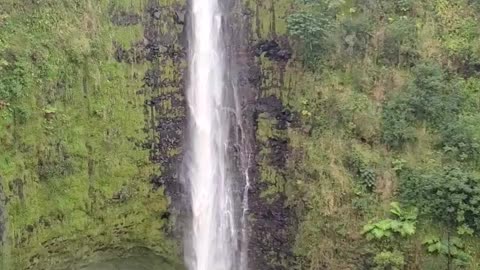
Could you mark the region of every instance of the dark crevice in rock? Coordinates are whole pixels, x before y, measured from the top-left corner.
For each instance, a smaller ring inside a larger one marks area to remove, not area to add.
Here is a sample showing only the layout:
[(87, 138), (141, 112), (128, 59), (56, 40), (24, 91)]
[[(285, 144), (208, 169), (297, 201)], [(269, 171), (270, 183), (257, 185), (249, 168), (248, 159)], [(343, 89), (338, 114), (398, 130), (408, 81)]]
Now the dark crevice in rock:
[(185, 25), (186, 21), (186, 13), (185, 9), (181, 9), (179, 10), (175, 10), (174, 17), (174, 21), (176, 24)]
[[(263, 54), (269, 59), (273, 61), (283, 62), (287, 62), (291, 57), (292, 56), (291, 49), (289, 48), (285, 48), (285, 46), (281, 46), (281, 43), (280, 43), (275, 40), (264, 40), (266, 41), (261, 41), (254, 45), (254, 51), (256, 56), (258, 57), (262, 55)], [(287, 42), (281, 42), (287, 44), (289, 43)]]
[(114, 58), (119, 62), (123, 62), (129, 64), (140, 63), (144, 62), (144, 58), (145, 59), (148, 52), (146, 49), (145, 42), (144, 42), (139, 41), (139, 42), (134, 43), (131, 48), (127, 49), (125, 49), (122, 45), (117, 42), (113, 42), (115, 52), (114, 53)]
[(22, 201), (24, 200), (24, 193), (23, 186), (24, 188), (24, 183), (22, 180), (22, 179), (17, 178), (13, 180), (13, 181), (9, 183), (9, 187), (10, 191)]
[(288, 140), (283, 138), (269, 138), (268, 140), (267, 147), (271, 150), (271, 154), (269, 156), (271, 165), (278, 169), (284, 169), (286, 166), (287, 157), (288, 149)]
[(299, 121), (298, 117), (284, 106), (280, 99), (275, 96), (270, 96), (263, 98), (261, 98), (257, 101), (256, 108), (258, 114), (263, 113), (267, 113), (271, 117), (275, 119), (277, 123), (275, 127), (279, 130), (285, 130)]

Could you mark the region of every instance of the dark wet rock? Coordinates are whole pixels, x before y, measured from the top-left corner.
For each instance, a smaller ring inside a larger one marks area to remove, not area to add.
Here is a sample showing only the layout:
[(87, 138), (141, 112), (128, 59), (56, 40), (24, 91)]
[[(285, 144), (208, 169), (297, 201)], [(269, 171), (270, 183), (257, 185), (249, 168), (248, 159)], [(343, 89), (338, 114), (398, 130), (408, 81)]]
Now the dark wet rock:
[(258, 57), (262, 55), (263, 53), (268, 58), (275, 61), (284, 62), (288, 61), (291, 58), (292, 54), (290, 50), (291, 49), (282, 48), (278, 42), (274, 40), (268, 40), (266, 41), (262, 41), (255, 45), (255, 55)]
[(167, 211), (163, 213), (162, 214), (160, 217), (161, 219), (165, 219), (168, 220), (170, 218), (171, 214), (169, 211)]
[(288, 128), (294, 121), (298, 121), (298, 118), (289, 110), (285, 108), (280, 99), (275, 96), (269, 96), (264, 98), (260, 98), (257, 103), (256, 106), (257, 113), (267, 113), (277, 121), (276, 128), (280, 130), (284, 130)]
[(258, 99), (256, 106), (256, 109), (258, 113), (267, 113), (271, 115), (275, 115), (282, 112), (284, 108), (284, 107), (281, 101), (277, 97), (272, 95), (267, 97)]
[(146, 52), (146, 58), (148, 61), (152, 61), (156, 59), (160, 56), (167, 53), (169, 49), (165, 46), (157, 42), (153, 41), (149, 43), (148, 44), (145, 48)]
[(176, 9), (174, 13), (174, 19), (175, 23), (182, 25), (185, 25), (186, 15), (186, 11), (183, 9)]
[[(252, 244), (249, 251), (252, 269), (281, 270), (291, 269), (291, 265), (295, 260), (295, 256), (293, 252), (293, 245), (295, 241), (295, 232), (297, 227), (296, 216), (294, 210), (286, 205), (286, 195), (279, 191), (273, 199), (268, 200), (262, 196), (262, 192), (269, 188), (268, 184), (265, 180), (260, 178), (262, 174), (257, 171), (256, 182), (252, 187), (251, 196), (251, 212), (253, 217), (251, 239)], [(268, 165), (275, 169), (278, 177), (280, 177), (287, 181), (287, 159), (289, 155), (289, 142), (288, 137), (279, 135), (268, 139), (266, 143), (261, 143), (257, 142), (257, 159), (262, 158), (266, 158)], [(279, 131), (285, 130), (291, 126), (294, 121), (297, 121), (295, 114), (291, 113), (275, 95), (257, 99), (255, 108), (257, 117), (260, 113), (265, 113), (271, 120), (275, 119), (276, 125), (273, 127)], [(260, 150), (267, 148), (267, 156), (261, 157)], [(262, 167), (258, 167), (257, 170), (262, 170)]]
[(253, 65), (249, 67), (248, 72), (248, 82), (252, 85), (257, 86), (255, 87), (260, 87), (261, 84), (262, 74), (260, 67), (256, 66), (257, 65)]
[(117, 62), (122, 62), (125, 56), (126, 52), (119, 44), (114, 43), (115, 52), (114, 53), (114, 57)]
[[(162, 133), (160, 138), (158, 148), (161, 152), (180, 147), (180, 143), (182, 142), (182, 137), (181, 139), (183, 124), (184, 120), (180, 118), (164, 119), (164, 122), (157, 127), (157, 131)], [(167, 162), (170, 161), (167, 153), (166, 155), (160, 157), (160, 160), (163, 160)]]
[(150, 17), (154, 19), (154, 20), (158, 20), (162, 19), (164, 11), (164, 9), (157, 4), (159, 3), (149, 2), (149, 7), (148, 5), (147, 11)]
[(24, 190), (23, 192), (24, 182), (20, 179), (18, 178), (9, 183), (9, 188), (11, 192), (21, 200), (24, 200)]
[(142, 17), (136, 13), (132, 13), (124, 11), (120, 11), (112, 15), (111, 20), (114, 25), (121, 26), (127, 26), (136, 25), (140, 23), (142, 19)]
[(286, 206), (286, 197), (282, 195), (272, 202), (268, 202), (263, 199), (261, 193), (266, 187), (262, 184), (257, 184), (250, 194), (251, 201), (250, 205), (254, 219), (251, 230), (251, 244), (249, 252), (250, 269), (275, 270), (286, 270), (290, 269), (290, 263), (294, 261), (294, 255), (292, 249), (295, 239), (295, 231), (291, 229), (296, 228), (295, 219), (295, 213), (290, 207)]
[(270, 160), (270, 164), (274, 167), (278, 169), (284, 169), (286, 166), (287, 157), (288, 153), (288, 141), (287, 139), (279, 138), (270, 138), (268, 141), (267, 147), (271, 150), (271, 154), (269, 156)]
[(113, 43), (115, 49), (114, 53), (114, 57), (116, 61), (130, 64), (137, 63), (141, 63), (144, 61), (145, 57), (145, 46), (144, 46), (142, 41), (141, 41), (134, 43), (130, 49), (126, 49), (122, 47), (122, 45), (117, 42)]
[(150, 69), (146, 72), (143, 80), (146, 86), (149, 87), (153, 89), (157, 89), (161, 87), (161, 77), (160, 70), (153, 68), (154, 69)]

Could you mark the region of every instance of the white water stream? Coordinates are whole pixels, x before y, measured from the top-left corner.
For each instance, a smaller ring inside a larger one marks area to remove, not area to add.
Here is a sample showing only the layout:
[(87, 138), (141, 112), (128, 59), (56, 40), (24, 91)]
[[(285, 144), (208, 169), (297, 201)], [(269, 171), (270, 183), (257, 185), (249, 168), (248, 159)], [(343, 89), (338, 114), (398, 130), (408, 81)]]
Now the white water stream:
[(228, 174), (228, 167), (230, 163), (228, 156), (231, 111), (228, 102), (230, 96), (227, 92), (225, 54), (221, 32), (222, 18), (222, 13), (217, 0), (191, 0), (191, 13), (189, 50), (189, 85), (187, 93), (188, 104), (190, 113), (190, 129), (187, 180), (189, 188), (192, 211), (192, 219), (190, 236), (186, 245), (188, 245), (187, 264), (189, 270), (233, 270), (238, 268), (239, 243), (233, 191), (232, 177)]

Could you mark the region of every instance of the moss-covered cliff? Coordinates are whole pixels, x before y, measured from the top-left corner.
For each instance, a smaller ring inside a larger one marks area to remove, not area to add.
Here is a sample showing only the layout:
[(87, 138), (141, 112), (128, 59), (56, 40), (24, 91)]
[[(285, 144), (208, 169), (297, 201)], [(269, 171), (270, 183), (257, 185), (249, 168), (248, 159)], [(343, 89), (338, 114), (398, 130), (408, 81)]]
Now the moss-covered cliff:
[(161, 2), (155, 1), (3, 1), (0, 5), (0, 110), (1, 116), (0, 200), (2, 204), (0, 233), (2, 241), (2, 269), (55, 269), (88, 257), (97, 251), (112, 250), (123, 252), (137, 246), (150, 248), (175, 261), (178, 255), (177, 244), (166, 236), (169, 230), (168, 203), (162, 183), (173, 177), (171, 159), (179, 153), (178, 131), (170, 124), (183, 121), (182, 90), (181, 86), (183, 62), (179, 56), (183, 53), (179, 43), (184, 24), (180, 19), (184, 4), (176, 1)]
[(256, 104), (257, 182), (253, 193), (251, 258), (262, 266), (253, 269), (473, 269), (479, 268), (478, 224), (479, 190), (478, 149), (479, 139), (478, 74), (479, 6), (469, 1), (278, 1), (249, 4), (253, 30), (253, 50), (261, 73)]

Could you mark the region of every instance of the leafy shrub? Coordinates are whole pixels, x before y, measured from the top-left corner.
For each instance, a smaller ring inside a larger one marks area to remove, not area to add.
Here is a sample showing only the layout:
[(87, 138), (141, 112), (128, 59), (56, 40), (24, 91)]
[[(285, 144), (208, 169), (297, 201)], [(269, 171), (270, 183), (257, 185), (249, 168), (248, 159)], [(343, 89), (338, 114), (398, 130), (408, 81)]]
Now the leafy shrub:
[(400, 196), (408, 203), (417, 205), (421, 210), (424, 215), (428, 215), (449, 227), (456, 227), (459, 231), (467, 233), (480, 232), (480, 180), (476, 177), (466, 172), (460, 168), (455, 167), (446, 169), (440, 172), (424, 173), (410, 170), (406, 170), (400, 174), (401, 179), (400, 188)]
[(433, 181), (427, 190), (427, 199), (430, 203), (432, 212), (437, 219), (448, 224), (454, 224), (458, 226), (464, 226), (480, 232), (480, 184), (479, 179), (468, 174), (458, 167), (453, 169), (447, 169), (441, 176), (437, 178), (437, 181)]
[(395, 2), (395, 5), (397, 13), (405, 13), (411, 10), (412, 9), (413, 1), (414, 0), (399, 0)]
[(426, 122), (430, 128), (441, 129), (447, 124), (455, 121), (460, 110), (463, 100), (463, 96), (456, 91), (455, 85), (447, 80), (445, 75), (440, 67), (434, 64), (424, 64), (418, 66), (413, 72), (414, 78), (405, 91), (389, 100), (385, 106), (383, 114), (383, 139), (385, 143), (392, 147), (400, 147), (406, 143), (414, 140), (413, 132), (415, 124), (419, 122)]
[(382, 55), (385, 64), (407, 66), (412, 65), (418, 58), (418, 53), (416, 49), (417, 38), (416, 33), (416, 27), (414, 21), (402, 18), (395, 20), (386, 27)]
[(363, 161), (361, 156), (357, 153), (354, 152), (352, 156), (348, 159), (349, 166), (351, 170), (354, 174), (356, 179), (358, 180), (361, 185), (369, 191), (371, 191), (375, 188), (377, 175), (373, 168)]
[(311, 69), (315, 69), (316, 66), (328, 49), (329, 45), (329, 41), (327, 37), (332, 27), (332, 21), (331, 14), (328, 10), (328, 6), (324, 2), (307, 1), (301, 6), (305, 7), (297, 12), (290, 15), (287, 19), (287, 26), (289, 34), (297, 41), (304, 65)]
[(472, 8), (472, 1), (460, 0), (454, 1), (440, 0), (436, 0), (435, 3), (436, 14), (439, 25), (440, 35), (443, 41), (443, 45), (447, 52), (455, 59), (461, 61), (478, 61), (479, 59), (477, 43), (479, 34), (478, 20), (476, 19), (476, 15)]
[(417, 67), (414, 71), (414, 80), (410, 85), (408, 90), (410, 98), (410, 106), (413, 110), (415, 117), (418, 121), (426, 121), (434, 127), (441, 127), (446, 121), (450, 121), (454, 119), (456, 115), (460, 110), (462, 99), (455, 89), (455, 85), (448, 81), (443, 71), (438, 65), (432, 64), (425, 64)]
[(389, 101), (388, 101), (384, 108), (383, 115), (383, 142), (394, 148), (399, 148), (405, 144), (415, 140), (414, 133), (415, 129), (413, 123), (415, 119), (412, 108), (409, 105), (408, 97), (404, 95), (401, 95)]
[(424, 240), (423, 245), (425, 245), (427, 249), (428, 253), (439, 256), (444, 256), (455, 265), (460, 267), (467, 266), (471, 259), (471, 256), (465, 251), (465, 247), (462, 240), (458, 237), (454, 237), (442, 240), (438, 237), (429, 237)]
[(26, 73), (26, 69), (21, 61), (16, 61), (12, 59), (13, 62), (5, 61), (5, 67), (0, 70), (0, 100), (2, 100), (10, 102), (14, 99), (23, 95), (24, 88), (26, 87), (26, 83), (25, 79)]
[(366, 235), (368, 240), (379, 240), (397, 235), (399, 235), (403, 237), (413, 235), (416, 229), (417, 209), (412, 207), (403, 210), (397, 202), (392, 202), (390, 212), (393, 216), (393, 218), (389, 218), (375, 223), (370, 223), (364, 226), (362, 234)]
[(461, 116), (460, 119), (452, 123), (448, 123), (441, 132), (442, 137), (440, 145), (444, 152), (452, 156), (459, 161), (467, 161), (480, 162), (480, 120), (478, 115), (474, 115), (472, 116)]
[(376, 255), (374, 258), (375, 267), (372, 269), (377, 270), (402, 270), (405, 264), (405, 259), (403, 255), (400, 251), (394, 250), (396, 251), (390, 252), (392, 251), (383, 251)]
[(375, 242), (376, 249), (380, 251), (373, 259), (375, 266), (373, 269), (379, 270), (386, 269), (402, 269), (405, 264), (405, 260), (403, 254), (398, 249), (402, 247), (402, 239), (415, 234), (417, 219), (417, 209), (414, 207), (402, 208), (398, 202), (392, 202), (390, 205), (391, 209), (390, 210), (391, 217), (374, 223), (371, 222), (364, 226), (362, 233), (370, 241), (374, 240)]
[(361, 15), (363, 16), (351, 17), (347, 18), (341, 22), (340, 27), (343, 43), (343, 48), (346, 53), (346, 57), (355, 57), (362, 58), (366, 54), (371, 36), (371, 23), (368, 16)]

